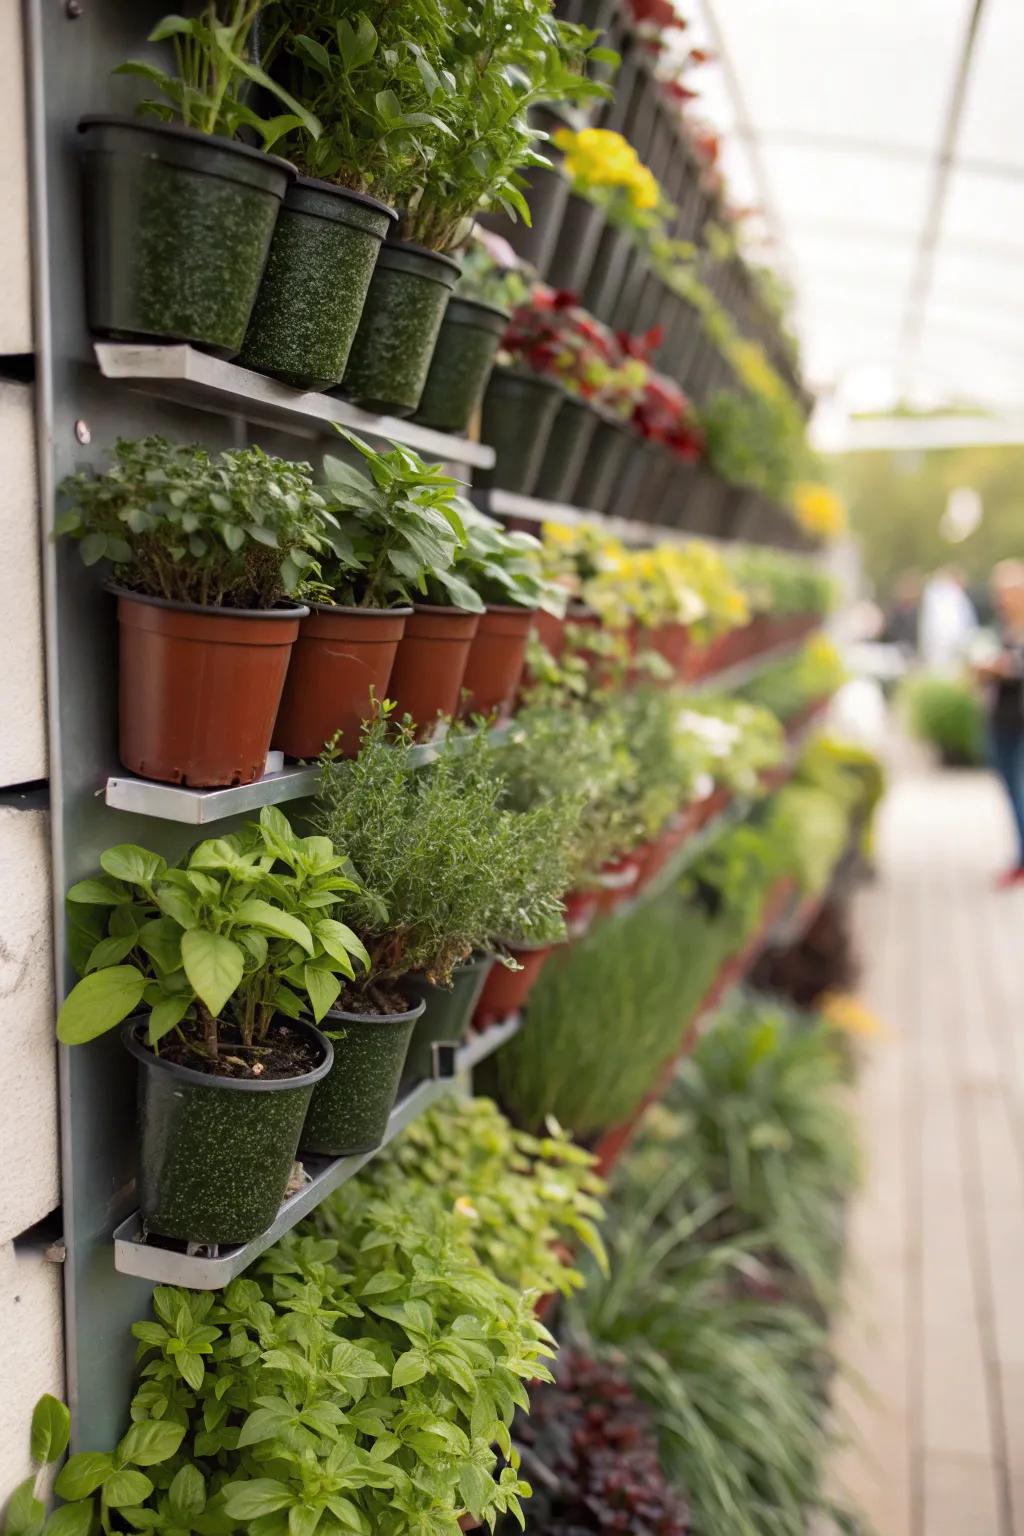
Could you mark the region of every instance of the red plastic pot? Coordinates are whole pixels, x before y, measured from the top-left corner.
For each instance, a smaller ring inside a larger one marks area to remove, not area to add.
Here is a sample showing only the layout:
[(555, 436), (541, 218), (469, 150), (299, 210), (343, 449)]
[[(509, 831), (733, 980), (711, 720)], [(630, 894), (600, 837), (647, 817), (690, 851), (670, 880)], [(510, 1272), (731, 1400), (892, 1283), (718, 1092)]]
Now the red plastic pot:
[(455, 716), (472, 643), (477, 631), (480, 615), (442, 606), (417, 605), (405, 622), (405, 629), (397, 649), (387, 694), (396, 704), (395, 716), (399, 719), (406, 713), (413, 719), (418, 737), (429, 736), (434, 732), (439, 716)]
[(673, 669), (677, 678), (681, 679), (685, 677), (688, 658), (694, 647), (689, 627), (681, 623), (665, 623), (648, 632), (646, 639), (647, 645), (661, 656)]
[(564, 914), (567, 931), (570, 938), (578, 938), (587, 932), (598, 910), (599, 902), (599, 893), (595, 888), (568, 891), (563, 897)]
[(354, 757), (359, 749), (361, 724), (371, 713), (371, 697), (381, 700), (387, 696), (394, 660), (411, 609), (375, 610), (314, 605), (308, 617), (302, 621), (292, 654), (272, 743), (291, 758), (316, 758), (339, 728), (343, 756)]
[(719, 815), (725, 811), (731, 800), (731, 792), (725, 786), (717, 786), (708, 797), (694, 805), (691, 809), (693, 820), (692, 830), (696, 831), (700, 830)]
[(118, 590), (119, 660), (119, 755), (126, 769), (148, 778), (200, 788), (249, 783), (263, 775), (293, 645), (309, 609), (297, 604), (264, 611), (206, 607)]
[(508, 946), (508, 952), (522, 968), (514, 971), (497, 962), (489, 973), (473, 1017), (473, 1028), (481, 1030), (494, 1023), (501, 1022), (522, 1010), (554, 945), (523, 946)]
[(503, 720), (511, 713), (524, 669), (528, 638), (535, 616), (535, 611), (512, 605), (488, 605), (486, 612), (479, 616), (479, 624), (471, 645), (462, 685), (463, 698), (459, 708), (459, 715), (496, 713)]
[(598, 911), (603, 914), (613, 911), (634, 895), (642, 863), (637, 853), (631, 853), (606, 862), (599, 874)]

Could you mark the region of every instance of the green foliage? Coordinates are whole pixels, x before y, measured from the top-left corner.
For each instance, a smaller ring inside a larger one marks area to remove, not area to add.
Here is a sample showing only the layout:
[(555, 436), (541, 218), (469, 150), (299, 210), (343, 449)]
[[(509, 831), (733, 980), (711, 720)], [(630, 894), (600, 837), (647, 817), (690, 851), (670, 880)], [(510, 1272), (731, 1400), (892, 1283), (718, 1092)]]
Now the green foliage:
[(826, 889), (832, 873), (849, 839), (851, 817), (849, 808), (823, 788), (795, 782), (782, 787), (769, 810), (770, 832), (785, 856), (788, 868), (805, 894), (811, 896), (822, 895)]
[(445, 985), (455, 964), (498, 942), (551, 942), (564, 935), (561, 899), (570, 879), (569, 855), (578, 811), (574, 802), (549, 800), (519, 811), (505, 804), (505, 785), (486, 731), (471, 736), (450, 732), (429, 770), (418, 767), (419, 753), (407, 728), (390, 733), (383, 715), (366, 726), (357, 758), (325, 765), (321, 781), (318, 825), (357, 873), (363, 889), (352, 896), (348, 910), (370, 953), (369, 981), (393, 980), (414, 969)]
[(441, 571), (427, 587), (432, 599), (472, 608), (467, 598), (473, 596), (484, 604), (502, 604), (542, 610), (560, 618), (564, 613), (567, 599), (565, 589), (544, 577), (540, 541), (525, 531), (506, 531), (499, 522), (479, 511), (469, 501), (459, 501), (459, 514), (466, 531), (466, 543), (457, 551), (454, 571)]
[(325, 837), (298, 837), (281, 811), (265, 806), (258, 822), (248, 824), (235, 834), (203, 842), (171, 867), (161, 856), (135, 845), (118, 845), (101, 854), (102, 877), (80, 881), (67, 892), (73, 932), (73, 957), (83, 976), (61, 1007), (56, 1031), (64, 1044), (81, 1044), (109, 1030), (142, 1006), (149, 1009), (148, 1041), (154, 1049), (172, 1031), (209, 1059), (219, 1057), (221, 1025), (232, 1024), (255, 1062), (275, 1013), (295, 1018), (308, 1010), (318, 1022), (338, 998), (342, 977), (354, 978), (354, 960), (365, 965), (368, 958), (357, 936), (334, 915), (343, 896), (356, 896), (357, 887)]
[(822, 635), (809, 640), (794, 654), (765, 667), (740, 690), (742, 698), (769, 710), (784, 721), (794, 718), (809, 706), (815, 704), (833, 694), (845, 680), (845, 670), (833, 643)]
[(785, 738), (779, 719), (768, 710), (733, 697), (702, 694), (683, 698), (676, 720), (678, 730), (686, 736), (692, 771), (744, 798), (755, 798), (761, 794), (760, 775), (783, 764), (786, 756)]
[(771, 393), (739, 388), (718, 393), (697, 413), (705, 438), (707, 459), (714, 471), (733, 484), (751, 487), (779, 500), (787, 500), (796, 482), (803, 477), (808, 467), (804, 420), (792, 397), (781, 388)]
[(717, 1019), (679, 1070), (665, 1106), (649, 1112), (638, 1147), (621, 1169), (612, 1200), (610, 1279), (592, 1278), (571, 1322), (626, 1355), (634, 1385), (656, 1413), (666, 1467), (689, 1497), (701, 1531), (710, 1536), (803, 1536), (818, 1511), (844, 1530), (858, 1529), (851, 1513), (833, 1505), (820, 1486), (830, 1439), (825, 1398), (832, 1362), (819, 1303), (833, 1299), (841, 1254), (841, 1207), (854, 1186), (858, 1157), (849, 1117), (838, 1100), (846, 1067), (824, 1025), (767, 1003), (742, 999)]
[[(596, 1223), (601, 1219), (603, 1183), (589, 1171), (593, 1159), (553, 1123), (540, 1139), (513, 1128), (490, 1100), (451, 1098), (419, 1119), (361, 1177), (371, 1188), (385, 1195), (411, 1181), (419, 1187), (420, 1199), (433, 1199), (465, 1221), (469, 1238), (482, 1263), (506, 1283), (536, 1296), (557, 1292), (568, 1295), (583, 1283), (579, 1269), (561, 1259), (558, 1247), (580, 1242), (603, 1271), (606, 1257)], [(329, 1234), (337, 1222), (329, 1206), (317, 1221)]]
[(352, 433), (341, 433), (364, 460), (369, 471), (328, 455), (325, 459), (326, 492), (334, 529), (328, 533), (334, 558), (326, 564), (325, 577), (337, 601), (350, 606), (383, 608), (428, 595), (428, 581), (446, 583), (449, 599), (477, 612), (484, 604), (466, 584), (456, 579), (452, 567), (467, 538), (456, 482), (438, 465), (428, 465), (411, 450), (399, 446), (380, 454)]
[(311, 466), (270, 457), (257, 447), (210, 456), (200, 445), (177, 445), (155, 436), (132, 441), (118, 440), (110, 469), (101, 475), (79, 473), (65, 478), (60, 488), (67, 505), (56, 521), (56, 533), (78, 540), (80, 554), (87, 567), (105, 559), (113, 564), (115, 579), (129, 590), (178, 601), (236, 608), (268, 609), (285, 598), (317, 593), (318, 557), (325, 549), (332, 520), (313, 484)]
[(304, 174), (376, 196), (387, 204), (404, 204), (453, 131), (448, 103), (455, 82), (441, 72), (440, 45), (445, 33), (443, 9), (427, 0), (366, 0), (356, 9), (345, 0), (278, 0), (266, 21), (266, 53), (274, 73), (286, 80), (292, 92), (316, 114), (322, 129), (317, 137), (297, 127), (282, 148)]
[(802, 614), (828, 615), (835, 598), (835, 585), (831, 577), (812, 559), (787, 554), (767, 546), (740, 546), (727, 553), (729, 568), (743, 590), (753, 614), (780, 617)]
[(900, 700), (909, 729), (916, 738), (935, 748), (944, 764), (955, 766), (976, 766), (984, 762), (986, 756), (984, 712), (977, 690), (964, 678), (922, 675), (909, 678), (902, 688)]
[[(156, 87), (163, 99), (143, 102), (140, 110), (206, 133), (237, 139), (246, 128), (256, 133), (268, 151), (285, 135), (298, 129), (315, 141), (321, 131), (317, 117), (265, 73), (251, 58), (250, 38), (261, 7), (261, 0), (211, 0), (195, 19), (172, 14), (163, 18), (149, 36), (150, 43), (172, 41), (176, 72), (172, 74), (148, 61), (130, 60), (114, 72), (140, 76)], [(285, 107), (285, 112), (269, 119), (261, 116), (244, 99), (254, 85), (271, 94)]]

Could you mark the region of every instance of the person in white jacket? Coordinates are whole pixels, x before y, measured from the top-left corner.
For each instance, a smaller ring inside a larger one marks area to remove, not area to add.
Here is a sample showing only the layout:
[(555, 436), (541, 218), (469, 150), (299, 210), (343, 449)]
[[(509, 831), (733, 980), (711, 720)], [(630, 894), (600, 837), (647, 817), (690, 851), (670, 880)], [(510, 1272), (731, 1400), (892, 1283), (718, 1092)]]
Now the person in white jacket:
[(978, 626), (977, 615), (973, 604), (965, 589), (961, 573), (951, 567), (938, 570), (926, 582), (922, 593), (919, 617), (918, 640), (921, 659), (926, 669), (938, 672), (947, 672), (963, 664)]

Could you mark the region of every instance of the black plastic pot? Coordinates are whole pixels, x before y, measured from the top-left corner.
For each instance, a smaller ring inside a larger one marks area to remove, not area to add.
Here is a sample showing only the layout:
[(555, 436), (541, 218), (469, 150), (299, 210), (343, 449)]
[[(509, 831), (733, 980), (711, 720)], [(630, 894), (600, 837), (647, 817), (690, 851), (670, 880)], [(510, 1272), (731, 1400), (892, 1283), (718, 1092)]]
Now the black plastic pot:
[(570, 192), (565, 205), (557, 242), (545, 275), (545, 281), (553, 288), (579, 294), (591, 269), (603, 225), (603, 210), (576, 192)]
[(483, 302), (453, 295), (446, 310), (415, 419), (419, 423), (438, 430), (457, 433), (465, 431), (482, 401), (501, 337), (509, 318), (507, 311)]
[(592, 264), (583, 288), (583, 301), (586, 308), (601, 320), (610, 323), (635, 244), (628, 231), (606, 222), (601, 232)]
[(634, 247), (626, 263), (621, 286), (616, 298), (610, 322), (615, 329), (632, 332), (636, 329), (633, 323), (640, 297), (646, 280), (648, 265), (646, 254), (640, 247)]
[(304, 389), (324, 390), (337, 385), (343, 375), (382, 241), (397, 214), (378, 200), (317, 180), (301, 178), (289, 187), (274, 232), (267, 263), (239, 359), (244, 365)]
[(280, 206), (295, 169), (288, 162), (225, 138), (150, 120), (91, 115), (82, 119), (85, 214), (86, 297), (88, 326), (95, 334), (118, 339), (192, 343), (221, 357), (234, 357), (241, 347), (267, 259)]
[(593, 512), (605, 512), (615, 491), (628, 453), (634, 439), (632, 429), (621, 420), (601, 419), (596, 429), (573, 495), (573, 505)]
[(382, 1142), (395, 1100), (413, 1029), (424, 1008), (422, 1001), (404, 1013), (385, 1015), (364, 1015), (330, 1009), (321, 1024), (334, 1049), (333, 1068), (315, 1088), (301, 1137), (302, 1151), (342, 1157), (373, 1150)]
[(283, 1199), (314, 1087), (328, 1076), (334, 1059), (333, 1047), (320, 1031), (305, 1021), (289, 1021), (289, 1026), (312, 1037), (323, 1052), (319, 1067), (299, 1077), (273, 1080), (220, 1078), (172, 1063), (152, 1053), (138, 1038), (146, 1023), (136, 1016), (121, 1027), (122, 1043), (139, 1064), (138, 1112), (140, 1137), (138, 1190), (140, 1211), (147, 1231), (195, 1243), (233, 1245), (251, 1240), (269, 1227)]
[(381, 247), (339, 392), (369, 412), (410, 416), (418, 407), (449, 298), (460, 272), (456, 260), (408, 242), (388, 241)]
[(451, 987), (439, 987), (416, 975), (407, 976), (403, 984), (409, 994), (422, 1000), (424, 1009), (415, 1026), (402, 1077), (403, 1090), (433, 1076), (434, 1044), (459, 1044), (464, 1038), (494, 960), (493, 956), (484, 955), (454, 968)]
[(558, 409), (533, 491), (537, 497), (550, 502), (570, 502), (600, 417), (592, 406), (582, 398), (567, 394)]
[(657, 459), (656, 446), (638, 434), (633, 436), (622, 465), (621, 471), (609, 501), (607, 509), (612, 516), (643, 522), (653, 522), (652, 506), (642, 495), (642, 486), (650, 476)]
[(532, 494), (558, 407), (565, 394), (557, 381), (535, 374), (520, 374), (498, 367), (492, 374), (483, 403), (480, 439), (495, 449), (496, 463), (493, 469), (479, 472), (474, 478), (483, 487), (495, 486), (508, 491), (528, 495)]
[(691, 514), (692, 503), (703, 494), (703, 484), (706, 471), (698, 464), (688, 462), (670, 453), (670, 467), (661, 484), (654, 520), (667, 526), (689, 528), (688, 518)]

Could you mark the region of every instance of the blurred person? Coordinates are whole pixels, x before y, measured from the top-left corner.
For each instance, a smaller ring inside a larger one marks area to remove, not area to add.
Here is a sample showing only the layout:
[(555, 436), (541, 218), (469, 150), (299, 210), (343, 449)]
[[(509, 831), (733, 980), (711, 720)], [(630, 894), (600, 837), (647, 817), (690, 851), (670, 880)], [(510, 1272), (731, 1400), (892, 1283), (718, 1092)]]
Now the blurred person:
[(993, 765), (1006, 790), (1016, 830), (1017, 848), (1015, 864), (998, 878), (997, 884), (1003, 889), (1024, 883), (1024, 560), (1004, 560), (992, 572), (991, 589), (998, 622), (998, 639), (991, 648), (991, 654), (975, 661), (974, 672), (986, 684), (989, 740)]
[(917, 642), (925, 667), (935, 671), (949, 671), (964, 661), (978, 625), (974, 607), (966, 591), (962, 573), (953, 567), (945, 567), (935, 572), (926, 582), (921, 595), (917, 631)]
[(894, 586), (893, 598), (887, 613), (882, 638), (884, 642), (898, 646), (903, 653), (908, 656), (916, 654), (918, 646), (918, 627), (922, 588), (921, 576), (916, 570), (909, 570), (901, 573)]

